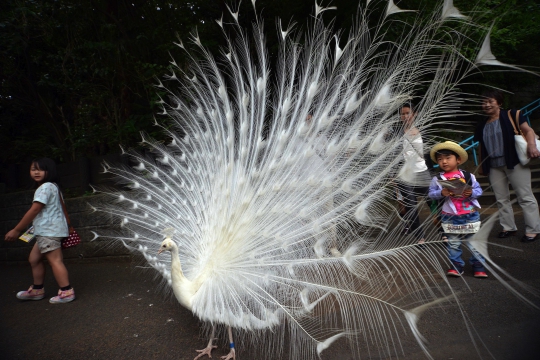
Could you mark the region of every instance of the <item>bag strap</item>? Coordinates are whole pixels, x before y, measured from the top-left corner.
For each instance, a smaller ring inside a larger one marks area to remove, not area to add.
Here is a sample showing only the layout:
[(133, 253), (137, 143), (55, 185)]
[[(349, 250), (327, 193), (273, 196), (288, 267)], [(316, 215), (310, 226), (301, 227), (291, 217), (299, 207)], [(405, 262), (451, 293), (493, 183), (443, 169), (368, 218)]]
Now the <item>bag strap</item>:
[(70, 229), (71, 231), (72, 228), (68, 214), (66, 208), (63, 198), (63, 196), (57, 184), (55, 183), (51, 183), (54, 184), (56, 186), (59, 194), (59, 196), (63, 211), (65, 217), (68, 225), (68, 229)]
[(472, 187), (472, 180), (471, 173), (465, 170), (460, 170), (461, 174), (463, 175), (467, 185), (471, 185)]
[[(513, 119), (511, 114), (511, 110), (508, 110), (508, 116), (512, 125), (512, 126), (514, 130), (515, 135), (523, 135), (520, 128), (519, 132), (518, 132), (515, 124), (514, 123), (514, 119)], [(517, 110), (516, 113), (516, 120), (519, 121), (519, 118), (520, 110)], [(518, 126), (519, 128), (519, 124), (518, 122)]]

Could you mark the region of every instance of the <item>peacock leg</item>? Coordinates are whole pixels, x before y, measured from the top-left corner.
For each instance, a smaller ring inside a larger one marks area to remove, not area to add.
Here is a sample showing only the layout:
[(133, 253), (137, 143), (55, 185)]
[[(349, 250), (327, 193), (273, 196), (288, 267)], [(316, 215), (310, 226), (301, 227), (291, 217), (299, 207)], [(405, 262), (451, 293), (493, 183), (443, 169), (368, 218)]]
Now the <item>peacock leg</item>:
[(224, 360), (228, 360), (232, 359), (235, 360), (235, 349), (232, 335), (232, 331), (231, 327), (228, 327), (228, 331), (230, 346), (230, 351), (226, 356), (222, 356), (221, 359)]
[(201, 350), (195, 350), (200, 353), (200, 354), (195, 357), (194, 360), (196, 360), (205, 355), (208, 355), (209, 358), (211, 358), (211, 351), (216, 348), (218, 347), (214, 345), (213, 344), (214, 337), (215, 331), (215, 325), (212, 325), (212, 330), (209, 342), (206, 348)]

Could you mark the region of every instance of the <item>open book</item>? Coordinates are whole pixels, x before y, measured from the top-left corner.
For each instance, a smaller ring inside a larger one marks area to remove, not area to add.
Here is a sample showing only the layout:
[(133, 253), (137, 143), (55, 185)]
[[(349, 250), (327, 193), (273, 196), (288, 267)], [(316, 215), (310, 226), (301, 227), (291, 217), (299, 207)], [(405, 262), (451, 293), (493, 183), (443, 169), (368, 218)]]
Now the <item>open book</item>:
[(462, 181), (465, 179), (453, 179), (449, 180), (438, 180), (438, 182), (442, 187), (447, 189), (451, 192), (456, 196), (461, 196), (463, 192), (469, 189), (471, 189), (471, 186)]

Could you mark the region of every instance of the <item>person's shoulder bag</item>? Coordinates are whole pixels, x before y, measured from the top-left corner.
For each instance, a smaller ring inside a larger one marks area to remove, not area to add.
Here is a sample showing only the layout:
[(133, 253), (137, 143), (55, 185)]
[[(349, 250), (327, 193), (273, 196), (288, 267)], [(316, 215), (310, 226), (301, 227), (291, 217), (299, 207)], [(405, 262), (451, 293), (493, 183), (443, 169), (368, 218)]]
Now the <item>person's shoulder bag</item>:
[[(515, 123), (511, 114), (511, 110), (508, 110), (508, 116), (514, 130), (515, 145), (517, 154), (520, 161), (521, 165), (525, 166), (532, 160), (528, 157), (527, 150), (527, 141), (521, 130), (519, 126), (519, 122), (520, 110), (516, 110), (516, 118)], [(539, 150), (540, 148), (540, 142), (537, 135), (535, 133), (536, 141), (536, 145)]]

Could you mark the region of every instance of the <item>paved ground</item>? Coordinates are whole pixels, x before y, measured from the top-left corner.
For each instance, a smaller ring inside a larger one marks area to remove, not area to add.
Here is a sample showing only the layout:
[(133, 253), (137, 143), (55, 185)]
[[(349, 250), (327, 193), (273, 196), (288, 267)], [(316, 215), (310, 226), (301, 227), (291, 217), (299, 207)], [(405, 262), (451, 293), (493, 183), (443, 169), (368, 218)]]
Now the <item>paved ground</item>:
[[(67, 265), (78, 299), (70, 304), (52, 305), (46, 300), (31, 302), (19, 302), (15, 297), (16, 292), (25, 289), (31, 281), (29, 266), (0, 267), (0, 359), (59, 359), (64, 358), (83, 359), (194, 359), (194, 348), (201, 348), (205, 342), (199, 331), (199, 322), (172, 298), (162, 295), (152, 278), (129, 262), (108, 262), (94, 264), (72, 263)], [(468, 275), (461, 279), (451, 279), (459, 292), (465, 315), (471, 320), (478, 348), (477, 352), (458, 312), (454, 306), (440, 311), (430, 311), (421, 320), (420, 329), (429, 342), (429, 348), (435, 359), (540, 359), (540, 311), (527, 306), (508, 291), (493, 277), (483, 280), (475, 279)], [(524, 245), (516, 237), (503, 240), (493, 238), (493, 243), (508, 245), (522, 251), (514, 251), (491, 245), (490, 253), (500, 266), (529, 286), (540, 289), (540, 241)], [(404, 359), (426, 359), (419, 348), (410, 337), (403, 338)], [(346, 344), (339, 342), (323, 354), (323, 359), (352, 359), (346, 352)], [(265, 355), (253, 350), (239, 349), (238, 359), (267, 359)], [(56, 285), (50, 271), (45, 282), (48, 297), (56, 293)], [(213, 358), (226, 354), (226, 342), (222, 337)], [(537, 305), (540, 299), (529, 296)], [(395, 359), (391, 355), (383, 359)], [(363, 358), (370, 358), (367, 352)], [(372, 355), (375, 360), (381, 357)]]

